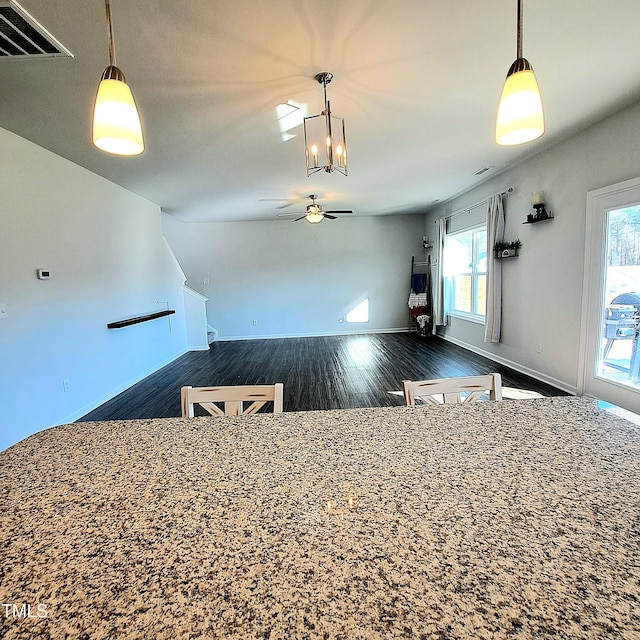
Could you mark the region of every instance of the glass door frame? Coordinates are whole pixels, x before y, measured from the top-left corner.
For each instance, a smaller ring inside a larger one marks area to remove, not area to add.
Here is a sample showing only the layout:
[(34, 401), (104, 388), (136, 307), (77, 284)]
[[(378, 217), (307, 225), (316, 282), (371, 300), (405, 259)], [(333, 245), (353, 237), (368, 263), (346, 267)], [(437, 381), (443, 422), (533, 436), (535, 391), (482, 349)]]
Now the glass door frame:
[(607, 214), (611, 211), (640, 204), (640, 177), (588, 192), (586, 214), (583, 293), (580, 348), (578, 365), (577, 388), (579, 395), (591, 395), (629, 410), (640, 414), (640, 390), (596, 376), (596, 368), (599, 357), (604, 314), (604, 292), (607, 264), (606, 246), (607, 236)]

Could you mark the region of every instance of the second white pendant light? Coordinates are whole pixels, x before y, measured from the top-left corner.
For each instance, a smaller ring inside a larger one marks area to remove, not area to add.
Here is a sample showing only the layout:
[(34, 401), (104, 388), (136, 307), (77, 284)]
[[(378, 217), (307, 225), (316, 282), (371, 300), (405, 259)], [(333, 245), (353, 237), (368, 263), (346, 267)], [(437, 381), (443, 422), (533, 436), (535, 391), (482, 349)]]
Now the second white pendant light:
[(497, 115), (495, 139), (499, 145), (515, 145), (525, 143), (538, 138), (544, 133), (544, 117), (541, 97), (536, 79), (531, 64), (522, 55), (522, 0), (517, 0), (517, 58), (508, 71), (501, 97)]
[(126, 156), (137, 155), (143, 152), (144, 148), (142, 129), (138, 112), (131, 90), (127, 84), (123, 73), (116, 65), (109, 0), (105, 0), (109, 41), (109, 51), (110, 63), (103, 73), (96, 97), (93, 121), (93, 144), (102, 150), (113, 154)]

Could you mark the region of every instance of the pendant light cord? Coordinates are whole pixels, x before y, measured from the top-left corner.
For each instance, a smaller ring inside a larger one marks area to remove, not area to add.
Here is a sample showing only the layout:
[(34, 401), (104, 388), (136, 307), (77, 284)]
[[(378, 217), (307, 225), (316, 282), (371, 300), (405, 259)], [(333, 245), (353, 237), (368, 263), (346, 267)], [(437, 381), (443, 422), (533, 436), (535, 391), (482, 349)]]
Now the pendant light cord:
[(110, 0), (105, 0), (106, 13), (108, 33), (109, 58), (110, 62), (110, 66), (116, 66), (115, 45), (113, 36)]
[(325, 116), (329, 111), (327, 97), (327, 83), (326, 74), (323, 80), (324, 96)]
[(517, 59), (522, 58), (522, 6), (522, 0), (517, 0), (517, 56), (516, 54)]

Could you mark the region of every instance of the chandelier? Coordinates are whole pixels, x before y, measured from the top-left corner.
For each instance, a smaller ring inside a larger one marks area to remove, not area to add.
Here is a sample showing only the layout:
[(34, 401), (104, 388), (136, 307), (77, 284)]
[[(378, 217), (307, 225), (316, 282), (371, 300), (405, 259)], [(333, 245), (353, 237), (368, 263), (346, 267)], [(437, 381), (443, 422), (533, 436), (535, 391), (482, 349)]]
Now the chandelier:
[(314, 77), (324, 87), (324, 110), (319, 114), (312, 116), (305, 117), (303, 122), (307, 173), (307, 177), (319, 171), (323, 170), (328, 173), (336, 171), (348, 176), (347, 167), (347, 159), (345, 129), (344, 119), (336, 116), (332, 115), (326, 89), (333, 78), (333, 74), (329, 72), (321, 72)]

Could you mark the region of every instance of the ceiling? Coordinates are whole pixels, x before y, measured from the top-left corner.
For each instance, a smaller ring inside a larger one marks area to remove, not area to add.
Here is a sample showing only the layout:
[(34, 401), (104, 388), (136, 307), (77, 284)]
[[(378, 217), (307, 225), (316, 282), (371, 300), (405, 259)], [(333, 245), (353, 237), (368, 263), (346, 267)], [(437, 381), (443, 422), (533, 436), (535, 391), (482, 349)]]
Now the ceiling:
[[(91, 115), (99, 78), (109, 62), (104, 0), (19, 0), (20, 4), (72, 53), (74, 58), (0, 59), (0, 125), (160, 205), (166, 212), (185, 221), (279, 220), (277, 213), (305, 211), (303, 197), (316, 192), (324, 209), (352, 209), (359, 216), (420, 212), (463, 191), (640, 98), (640, 2), (636, 0), (524, 0), (523, 53), (535, 69), (545, 108), (546, 132), (541, 139), (519, 147), (498, 147), (493, 140), (495, 115), (504, 77), (516, 54), (516, 0), (111, 0), (117, 61), (133, 91), (142, 117), (146, 148), (142, 156), (125, 158), (106, 155), (91, 145)], [(275, 107), (290, 100), (308, 105), (309, 116), (323, 110), (322, 88), (313, 77), (323, 70), (335, 74), (327, 91), (334, 114), (345, 118), (350, 162), (349, 177), (321, 172), (307, 178), (301, 126), (291, 131), (293, 139), (282, 141)], [(493, 168), (479, 177), (473, 174), (484, 166)]]

